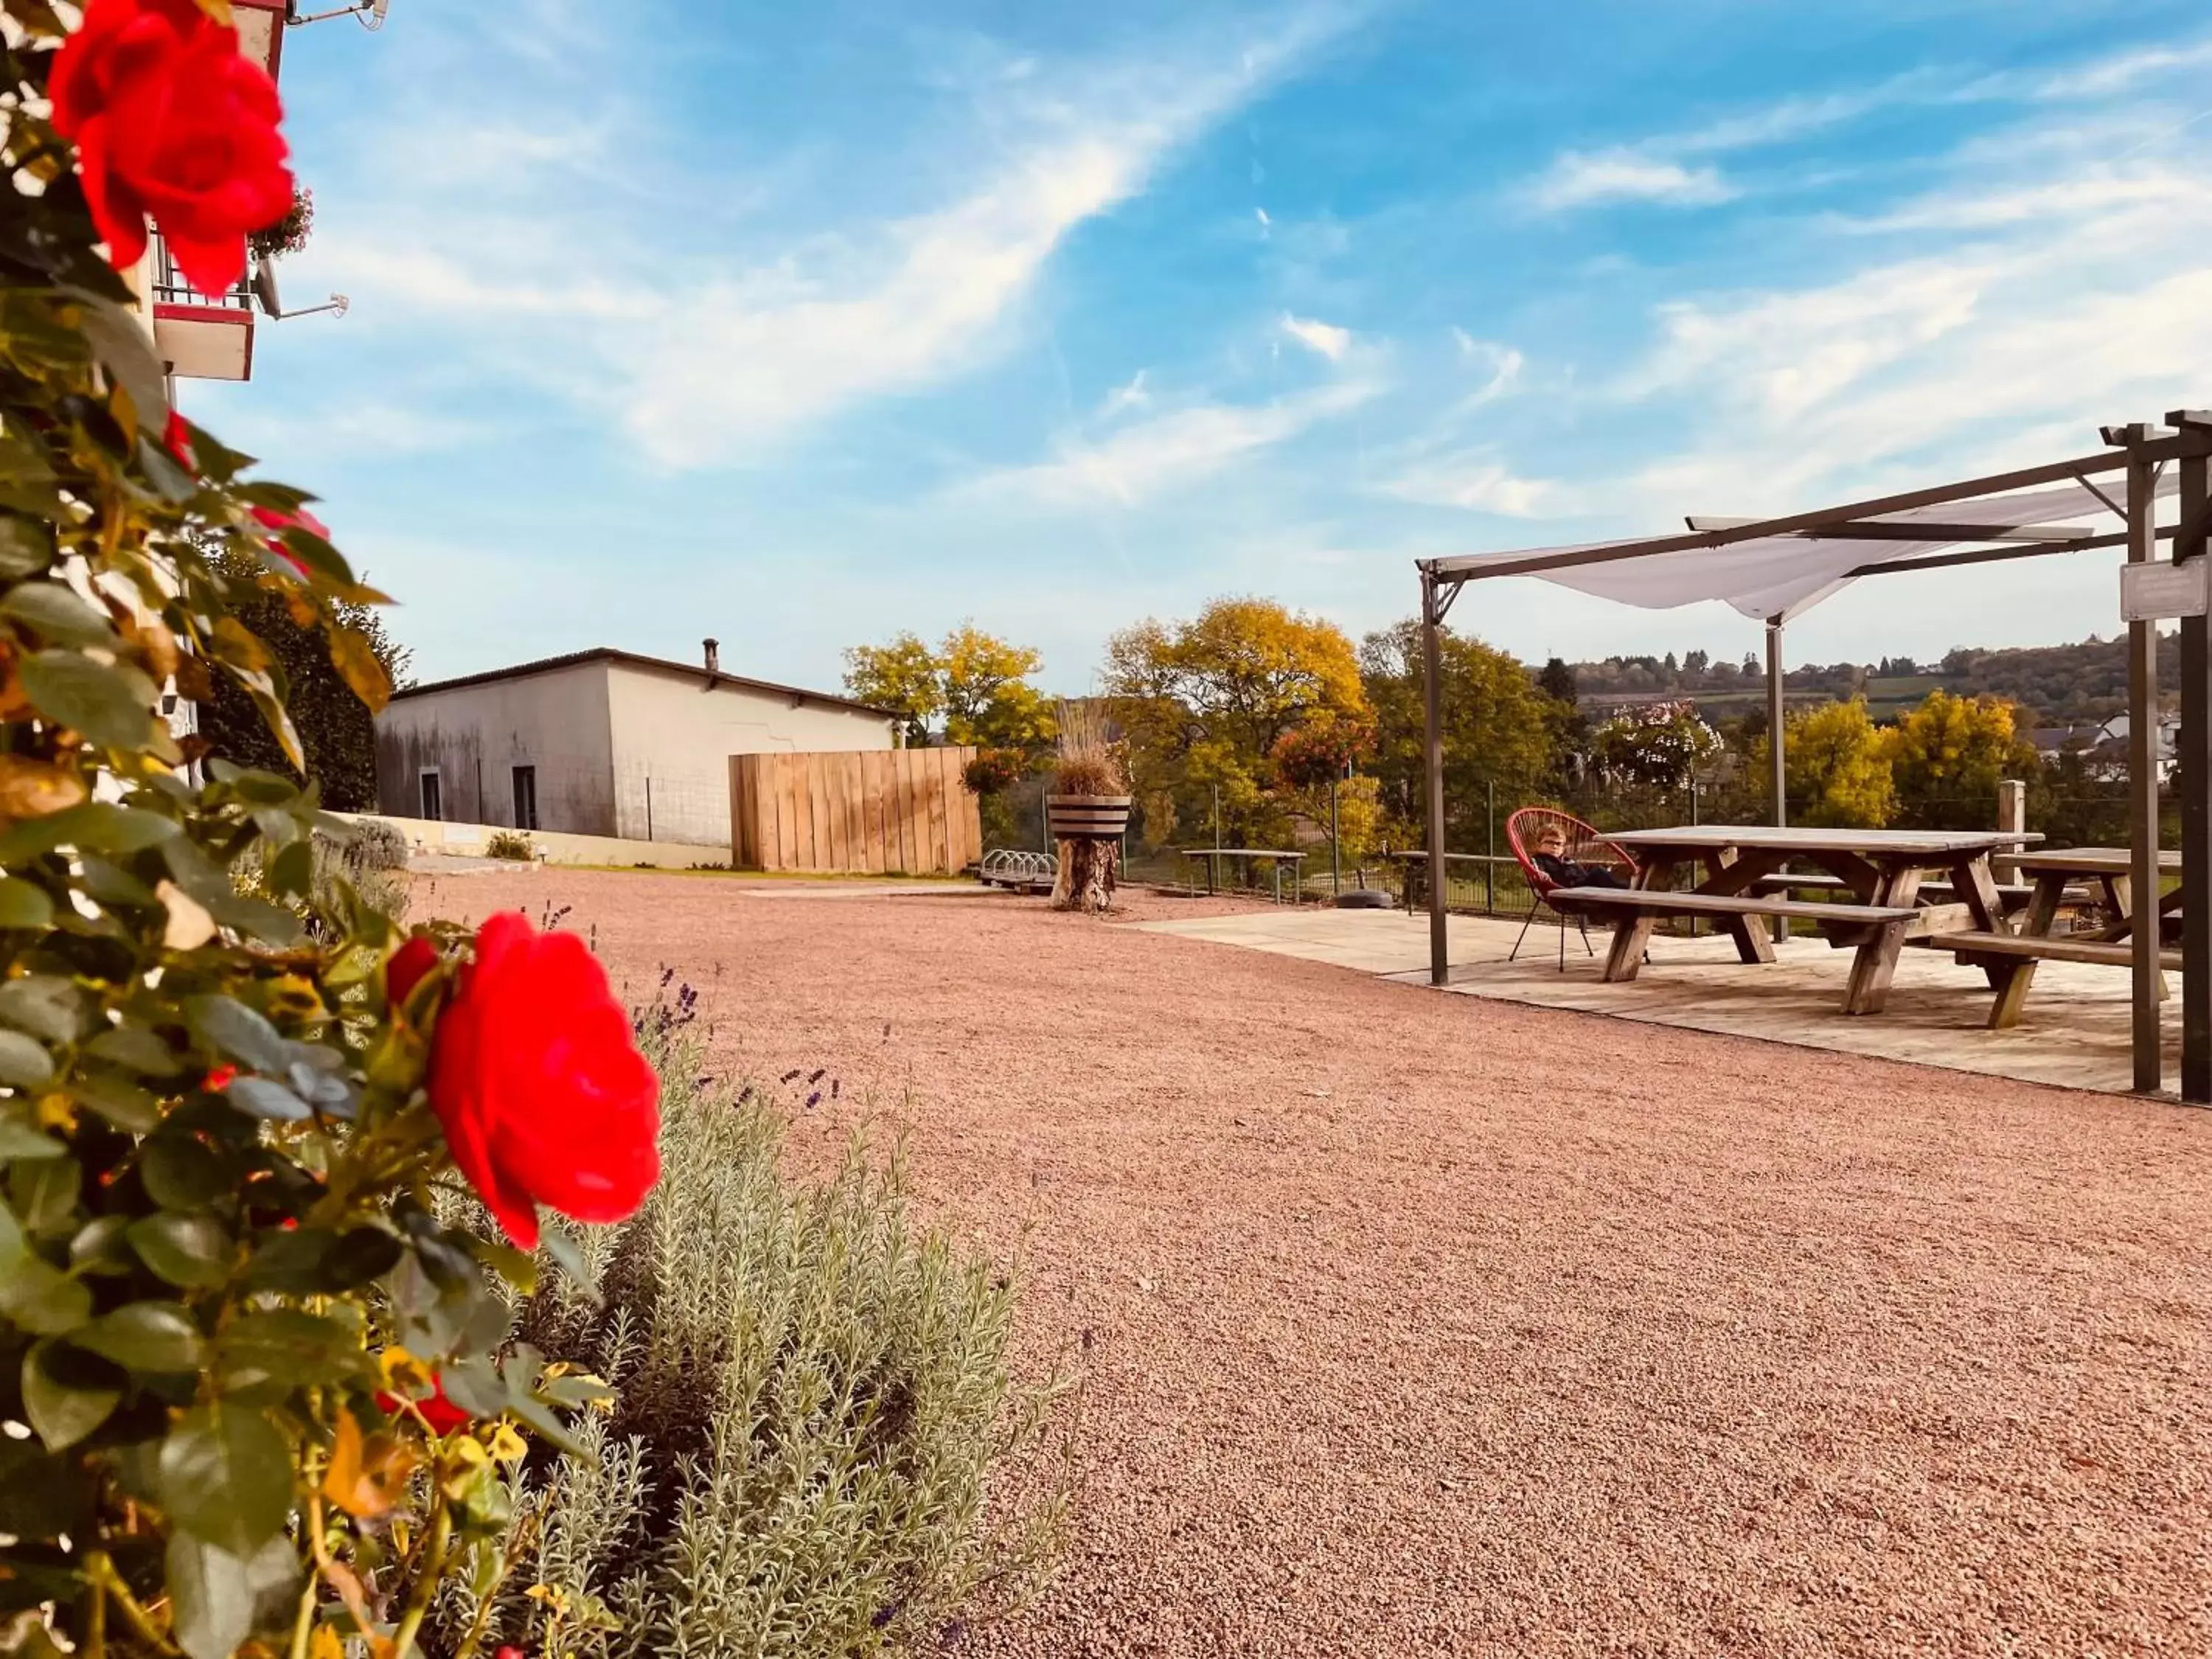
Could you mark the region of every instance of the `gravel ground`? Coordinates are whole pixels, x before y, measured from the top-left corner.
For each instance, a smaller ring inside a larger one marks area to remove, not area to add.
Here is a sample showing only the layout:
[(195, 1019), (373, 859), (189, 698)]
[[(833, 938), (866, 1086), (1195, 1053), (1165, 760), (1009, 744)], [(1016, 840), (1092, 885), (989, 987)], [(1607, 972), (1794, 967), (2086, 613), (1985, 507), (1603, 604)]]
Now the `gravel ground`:
[(555, 872), (449, 883), (421, 908), (565, 905), (634, 991), (670, 963), (699, 988), (724, 1063), (765, 1074), (828, 1066), (841, 1098), (800, 1116), (799, 1155), (817, 1154), (872, 1105), (907, 1126), (917, 1184), (929, 1202), (1007, 1247), (1025, 1231), (1025, 1339), (1085, 1367), (1079, 1508), (1058, 1583), (1033, 1610), (962, 1645), (981, 1655), (2205, 1655), (2212, 1638), (2212, 1114), (1448, 996), (1291, 960), (1051, 914), (1034, 902), (886, 898), (763, 902), (711, 879)]

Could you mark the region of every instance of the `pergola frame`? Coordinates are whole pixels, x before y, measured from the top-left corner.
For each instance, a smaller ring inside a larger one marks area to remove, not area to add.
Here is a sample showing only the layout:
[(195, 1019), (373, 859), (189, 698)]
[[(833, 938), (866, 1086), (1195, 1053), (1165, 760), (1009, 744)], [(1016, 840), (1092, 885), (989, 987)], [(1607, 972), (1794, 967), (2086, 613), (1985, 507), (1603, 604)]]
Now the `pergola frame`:
[[(2165, 422), (2103, 428), (2106, 450), (2086, 457), (1809, 512), (1754, 520), (1688, 518), (1686, 532), (1607, 545), (1533, 550), (1522, 559), (1495, 555), (1417, 560), (1421, 590), (1431, 983), (1449, 984), (1440, 629), (1462, 588), (1474, 580), (1643, 558), (1795, 534), (1831, 541), (1955, 540), (1984, 544), (1850, 569), (1851, 579), (2122, 546), (2130, 565), (2153, 562), (2159, 541), (2172, 540), (2177, 562), (2206, 556), (2212, 523), (2212, 410), (2178, 410)], [(2175, 758), (2181, 805), (2183, 925), (2181, 1098), (2212, 1104), (2212, 623), (2200, 615), (2180, 619), (2180, 724)], [(2160, 1036), (2158, 740), (2160, 726), (2155, 623), (2129, 623), (2129, 674), (2131, 886), (2138, 923), (2132, 930), (2133, 1085), (2148, 1093), (2164, 1087)], [(2080, 527), (1976, 524), (1971, 503), (2034, 487), (2070, 482), (2083, 485), (2126, 522), (2121, 532), (2089, 533)], [(1767, 690), (1774, 823), (1784, 823), (1784, 616), (1766, 619)], [(1951, 502), (1965, 507), (1955, 523), (1869, 524), (1882, 516)], [(2160, 477), (2169, 465), (2179, 471), (2176, 523), (2157, 524)], [(2095, 481), (2118, 475), (2118, 495)]]

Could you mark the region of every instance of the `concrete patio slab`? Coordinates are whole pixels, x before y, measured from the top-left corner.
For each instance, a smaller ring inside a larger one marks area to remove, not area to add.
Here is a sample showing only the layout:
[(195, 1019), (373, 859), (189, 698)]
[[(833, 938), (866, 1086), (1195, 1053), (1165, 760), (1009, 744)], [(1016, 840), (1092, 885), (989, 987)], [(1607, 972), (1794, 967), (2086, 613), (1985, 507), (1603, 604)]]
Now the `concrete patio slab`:
[[(1518, 921), (1456, 916), (1450, 918), (1451, 992), (2063, 1086), (2123, 1093), (2131, 1089), (2129, 981), (2125, 972), (2090, 964), (2042, 964), (2021, 1024), (2003, 1032), (1985, 1028), (1993, 994), (1983, 973), (1930, 950), (1907, 949), (1883, 1013), (1854, 1018), (1840, 1012), (1853, 953), (1802, 938), (1779, 945), (1774, 964), (1742, 964), (1726, 938), (1656, 938), (1648, 965), (1635, 982), (1607, 985), (1600, 978), (1606, 935), (1593, 932), (1594, 957), (1570, 929), (1565, 971), (1559, 969), (1557, 929), (1540, 918), (1515, 962), (1506, 960), (1520, 929)], [(1429, 983), (1427, 916), (1314, 908), (1144, 923), (1146, 929), (1320, 962), (1424, 988)], [(2179, 1068), (2179, 1004), (2167, 1003), (2168, 1076)]]

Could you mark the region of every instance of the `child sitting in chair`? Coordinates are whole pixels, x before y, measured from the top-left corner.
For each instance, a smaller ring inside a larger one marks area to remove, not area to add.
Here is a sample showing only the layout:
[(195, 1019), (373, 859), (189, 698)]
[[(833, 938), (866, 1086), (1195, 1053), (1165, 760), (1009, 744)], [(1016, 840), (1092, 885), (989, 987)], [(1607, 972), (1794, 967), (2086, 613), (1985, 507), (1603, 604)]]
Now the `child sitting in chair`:
[(1537, 831), (1533, 848), (1533, 861), (1546, 876), (1561, 887), (1588, 887), (1625, 890), (1632, 885), (1618, 872), (1605, 866), (1579, 863), (1567, 857), (1568, 845), (1565, 830), (1558, 823), (1546, 823)]

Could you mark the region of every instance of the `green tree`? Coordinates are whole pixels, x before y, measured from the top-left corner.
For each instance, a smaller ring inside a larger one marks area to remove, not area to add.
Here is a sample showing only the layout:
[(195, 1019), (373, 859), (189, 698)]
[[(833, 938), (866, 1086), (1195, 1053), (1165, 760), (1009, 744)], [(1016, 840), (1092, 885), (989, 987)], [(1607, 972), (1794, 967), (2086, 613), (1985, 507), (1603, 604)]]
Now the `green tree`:
[[(1462, 849), (1485, 845), (1491, 789), (1494, 787), (1500, 814), (1535, 797), (1552, 773), (1561, 706), (1518, 660), (1481, 642), (1443, 629), (1440, 635), (1447, 838)], [(1402, 845), (1419, 842), (1425, 831), (1425, 727), (1420, 624), (1411, 619), (1366, 636), (1360, 651), (1363, 682), (1376, 717), (1376, 738), (1373, 764), (1388, 836)]]
[(1572, 707), (1579, 696), (1576, 671), (1562, 659), (1555, 655), (1547, 659), (1537, 678), (1537, 685), (1547, 696)]
[(1043, 669), (1042, 653), (1033, 648), (1015, 646), (964, 623), (948, 635), (935, 655), (947, 741), (952, 744), (1037, 751), (1052, 740), (1055, 726), (1049, 702), (1029, 678)]
[[(333, 665), (329, 648), (318, 630), (300, 625), (285, 595), (253, 584), (259, 572), (234, 554), (218, 550), (210, 561), (233, 587), (232, 614), (262, 641), (283, 672), (288, 690), (287, 706), (306, 759), (305, 771), (293, 766), (250, 696), (228, 676), (214, 677), (198, 703), (198, 729), (213, 756), (246, 768), (317, 780), (323, 805), (336, 811), (374, 811), (377, 803), (374, 716)], [(328, 608), (342, 624), (356, 631), (394, 686), (403, 684), (411, 653), (392, 639), (376, 608), (336, 600)]]
[(1146, 834), (1156, 842), (1175, 821), (1206, 822), (1218, 787), (1224, 832), (1236, 838), (1278, 839), (1290, 832), (1291, 805), (1273, 793), (1271, 754), (1284, 733), (1304, 723), (1364, 722), (1370, 714), (1351, 640), (1333, 624), (1263, 599), (1234, 598), (1214, 600), (1194, 620), (1170, 624), (1150, 619), (1112, 636), (1103, 680), (1129, 740), (1133, 787), (1146, 800)]
[(2018, 734), (2015, 704), (1995, 696), (1960, 697), (1938, 689), (1890, 729), (1887, 745), (1899, 805), (1900, 821), (1911, 828), (1985, 829), (1994, 823), (1997, 785), (2002, 780), (2033, 778), (2039, 764), (2033, 748)]
[(854, 647), (846, 651), (846, 690), (859, 700), (902, 714), (909, 744), (927, 744), (936, 732), (953, 744), (1013, 749), (1037, 754), (1053, 739), (1054, 729), (1049, 702), (1029, 678), (1042, 670), (1042, 656), (1035, 648), (1016, 646), (963, 622), (934, 648), (915, 633), (902, 633), (885, 645)]
[[(1828, 703), (1790, 714), (1785, 726), (1785, 783), (1792, 818), (1811, 826), (1881, 828), (1889, 822), (1898, 807), (1888, 736), (1875, 725), (1863, 697)], [(1763, 736), (1755, 747), (1755, 773), (1763, 780), (1770, 765), (1768, 745)]]
[(944, 711), (944, 690), (938, 657), (927, 642), (911, 632), (900, 634), (884, 646), (859, 646), (847, 649), (844, 683), (848, 694), (860, 701), (900, 714), (905, 721), (907, 742), (916, 747), (927, 742), (932, 722)]

